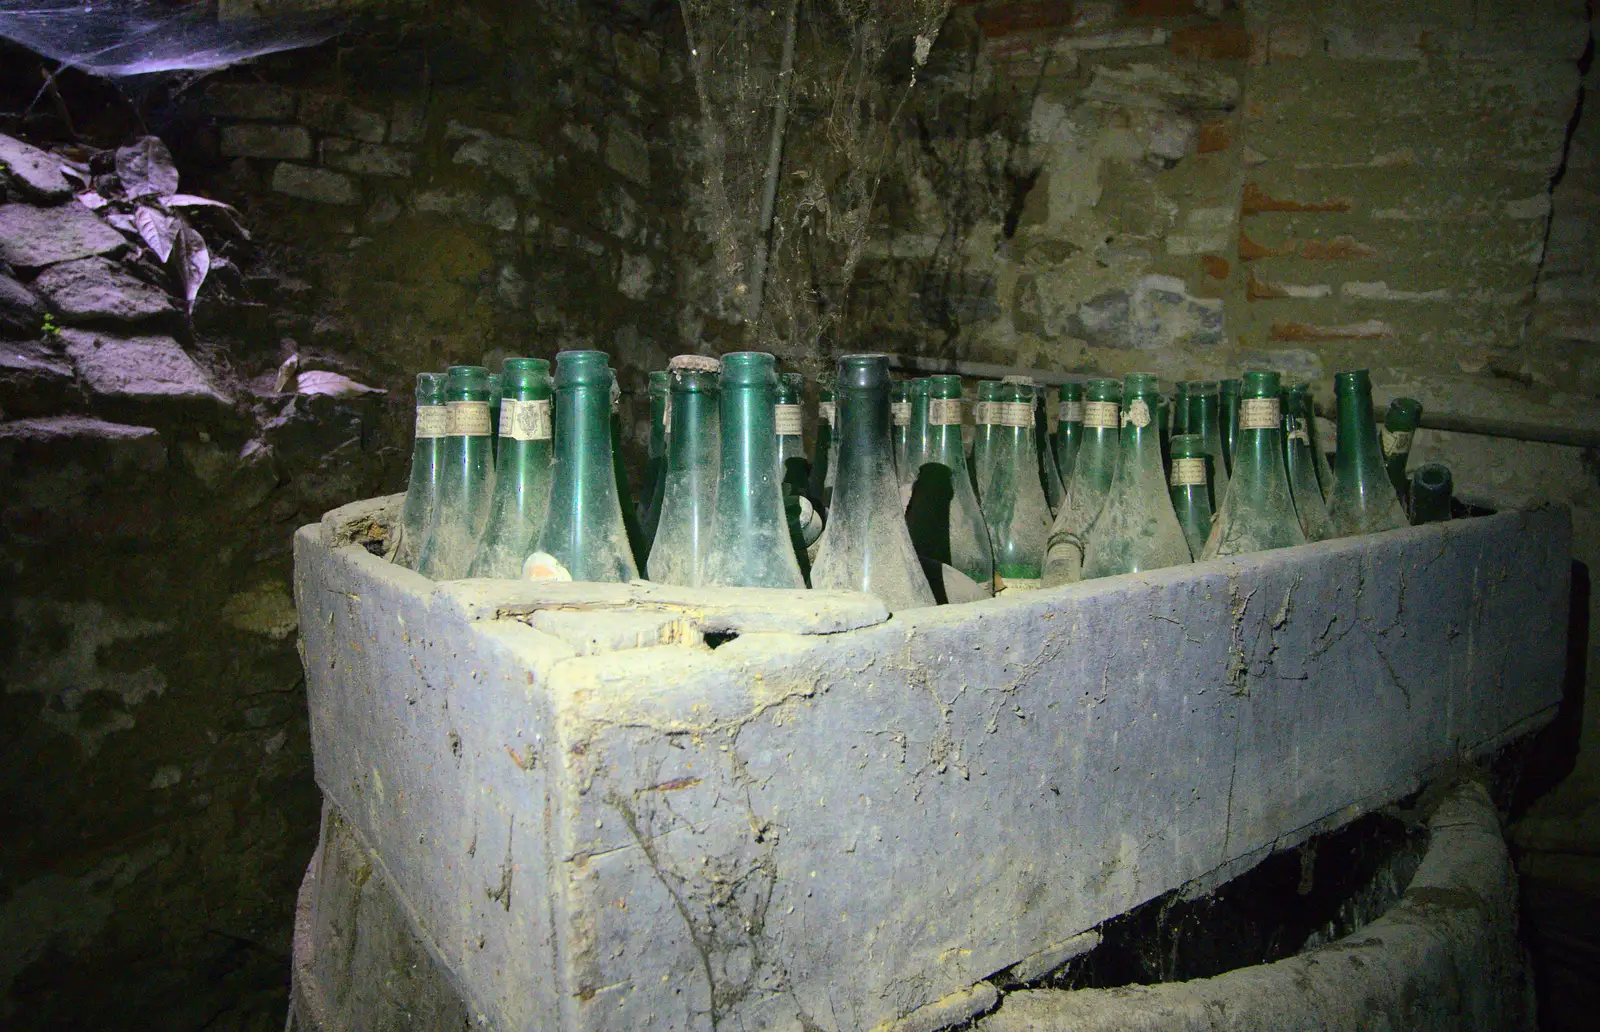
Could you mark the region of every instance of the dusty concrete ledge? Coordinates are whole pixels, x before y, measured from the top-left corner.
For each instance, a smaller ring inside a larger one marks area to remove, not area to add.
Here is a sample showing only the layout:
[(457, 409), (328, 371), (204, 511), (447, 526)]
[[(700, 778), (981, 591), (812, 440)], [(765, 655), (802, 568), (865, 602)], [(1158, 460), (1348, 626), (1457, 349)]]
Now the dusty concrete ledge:
[(1431, 840), (1422, 864), (1400, 902), (1379, 919), (1339, 941), (1279, 962), (1241, 969), (1214, 978), (1111, 990), (1023, 991), (1006, 995), (997, 1011), (979, 1022), (980, 1032), (1266, 1032), (1287, 1029), (1316, 1029), (1322, 1032), (1366, 1032), (1378, 1028), (1446, 1032), (1532, 1029), (1534, 1020), (1531, 989), (1516, 932), (1516, 881), (1495, 811), (1481, 785), (1466, 782), (1445, 798), (1430, 820)]

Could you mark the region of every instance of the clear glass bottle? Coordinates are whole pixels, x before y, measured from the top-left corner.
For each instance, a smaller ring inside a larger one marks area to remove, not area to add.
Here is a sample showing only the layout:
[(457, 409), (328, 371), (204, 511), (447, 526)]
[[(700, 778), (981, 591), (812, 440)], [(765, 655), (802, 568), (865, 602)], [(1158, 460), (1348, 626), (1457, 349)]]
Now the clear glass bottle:
[(510, 358), (504, 361), (495, 481), (488, 518), (468, 574), (473, 577), (520, 578), (525, 558), (536, 550), (536, 537), (543, 526), (550, 495), (552, 450), (551, 386), (548, 361), (530, 358)]
[(1050, 527), (1044, 563), (1043, 580), (1046, 587), (1081, 580), (1086, 533), (1102, 508), (1114, 476), (1120, 451), (1120, 415), (1121, 383), (1114, 379), (1096, 378), (1087, 381), (1083, 413), (1083, 438), (1075, 459), (1073, 477), (1067, 486), (1066, 499)]
[(1047, 409), (1048, 391), (1044, 386), (1028, 380), (1035, 394), (1034, 404), (1035, 414), (1034, 436), (1038, 455), (1039, 475), (1051, 516), (1059, 508), (1064, 492), (1053, 452)]
[(1178, 434), (1171, 437), (1172, 464), (1169, 476), (1170, 496), (1175, 513), (1192, 555), (1201, 555), (1212, 525), (1213, 513), (1210, 498), (1210, 473), (1214, 460), (1208, 451), (1204, 437), (1198, 434)]
[(962, 438), (962, 387), (959, 375), (937, 375), (918, 382), (923, 386), (913, 393), (912, 428), (925, 427), (928, 435), (918, 457), (918, 470), (905, 513), (914, 550), (921, 558), (949, 565), (971, 579), (983, 593), (993, 593), (993, 561), (988, 528), (968, 475)]
[(441, 449), (442, 466), (438, 500), (418, 565), (418, 571), (435, 580), (449, 580), (466, 576), (488, 510), (493, 484), (491, 451), (488, 370), (480, 366), (453, 366), (448, 369), (446, 388), (447, 426)]
[(719, 384), (719, 477), (711, 534), (711, 548), (703, 564), (703, 581), (709, 585), (804, 589), (805, 585), (791, 537), (784, 504), (775, 414), (777, 398), (776, 359), (765, 352), (736, 352), (722, 357)]
[(1055, 453), (1058, 472), (1063, 486), (1063, 500), (1073, 474), (1075, 461), (1083, 436), (1083, 384), (1075, 381), (1063, 384), (1059, 389), (1055, 443)]
[(1161, 393), (1156, 376), (1135, 372), (1124, 379), (1118, 460), (1106, 500), (1087, 533), (1082, 578), (1086, 579), (1158, 569), (1192, 562), (1192, 553), (1173, 506), (1161, 453)]
[(556, 389), (552, 489), (546, 521), (539, 537), (539, 549), (574, 581), (628, 582), (637, 578), (640, 573), (627, 534), (612, 441), (615, 376), (603, 351), (562, 351), (556, 358)]
[(1186, 433), (1202, 436), (1207, 455), (1211, 458), (1211, 511), (1215, 513), (1226, 491), (1228, 480), (1225, 457), (1219, 384), (1215, 381), (1191, 381), (1187, 386), (1187, 402), (1188, 414), (1185, 421)]
[(416, 410), (412, 466), (401, 514), (400, 535), (392, 561), (415, 571), (427, 537), (437, 501), (442, 468), (442, 450), (447, 424), (447, 409), (445, 403), (445, 374), (422, 373), (417, 376), (415, 392)]
[(682, 355), (669, 360), (670, 396), (670, 425), (661, 516), (647, 564), (648, 578), (659, 583), (696, 587), (703, 585), (704, 560), (710, 549), (719, 469), (719, 360), (702, 355)]
[(817, 431), (812, 461), (808, 494), (814, 506), (824, 512), (830, 507), (832, 488), (836, 470), (836, 450), (834, 443), (836, 424), (836, 406), (833, 389), (824, 383), (820, 388)]
[(1284, 462), (1281, 402), (1281, 377), (1274, 371), (1246, 371), (1241, 386), (1232, 476), (1201, 558), (1208, 559), (1307, 543), (1295, 509)]
[(1336, 373), (1335, 385), (1338, 419), (1338, 442), (1333, 491), (1327, 500), (1330, 522), (1334, 533), (1339, 536), (1378, 532), (1406, 526), (1407, 521), (1383, 463), (1374, 416), (1370, 380), (1366, 369)]
[(1223, 447), (1224, 472), (1231, 478), (1234, 464), (1235, 446), (1237, 441), (1238, 421), (1240, 407), (1241, 381), (1237, 379), (1225, 379), (1220, 382), (1220, 425)]
[(838, 479), (830, 512), (811, 571), (812, 586), (816, 589), (865, 591), (879, 597), (891, 611), (932, 605), (936, 602), (912, 543), (901, 506), (891, 444), (890, 383), (886, 355), (844, 355), (839, 362), (836, 385), (838, 411)]
[(667, 445), (669, 393), (669, 380), (667, 371), (651, 371), (648, 377), (648, 393), (650, 416), (649, 437), (641, 501), (637, 516), (643, 541), (652, 542), (657, 529), (664, 492), (664, 469)]
[(1285, 468), (1302, 531), (1309, 542), (1324, 541), (1334, 536), (1327, 512), (1326, 504), (1316, 477), (1316, 466), (1310, 426), (1313, 412), (1309, 384), (1296, 382), (1282, 393), (1282, 424), (1285, 447)]
[(1453, 491), (1453, 478), (1449, 466), (1439, 463), (1428, 463), (1421, 466), (1412, 474), (1410, 495), (1411, 511), (1411, 521), (1415, 525), (1452, 519), (1451, 502)]
[(1405, 472), (1414, 436), (1419, 424), (1423, 408), (1419, 400), (1408, 397), (1391, 399), (1380, 435), (1380, 441), (1386, 469), (1391, 483), (1402, 503), (1406, 501), (1409, 490), (1409, 481)]
[(990, 530), (995, 570), (995, 592), (1040, 588), (1051, 517), (1038, 472), (1035, 436), (1034, 389), (1029, 383), (1002, 382), (992, 412), (989, 491), (980, 501)]
[(893, 380), (891, 389), (892, 444), (898, 479), (904, 480), (903, 470), (907, 464), (907, 446), (910, 418), (910, 403), (908, 382), (904, 380)]
[(992, 470), (991, 453), (994, 427), (993, 416), (1002, 385), (1000, 381), (978, 381), (974, 408), (975, 428), (971, 452), (969, 456), (969, 466), (976, 493), (982, 503), (988, 489), (988, 479)]
[(903, 498), (908, 498), (917, 478), (924, 456), (929, 445), (930, 427), (927, 421), (928, 412), (929, 382), (926, 378), (915, 378), (908, 382), (907, 391), (910, 407), (910, 416), (906, 449), (906, 460), (899, 470), (899, 480)]

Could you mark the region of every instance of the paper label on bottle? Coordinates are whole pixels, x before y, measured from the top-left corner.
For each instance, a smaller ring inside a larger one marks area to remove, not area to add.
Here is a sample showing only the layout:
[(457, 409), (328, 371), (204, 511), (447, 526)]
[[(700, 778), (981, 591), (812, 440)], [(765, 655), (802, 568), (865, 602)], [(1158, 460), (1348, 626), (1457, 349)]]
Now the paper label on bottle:
[(977, 401), (974, 406), (974, 418), (976, 423), (980, 425), (990, 425), (995, 422), (994, 409), (996, 403), (992, 401)]
[(1408, 453), (1411, 448), (1414, 432), (1405, 430), (1393, 431), (1384, 426), (1380, 432), (1382, 452), (1386, 456)]
[(1243, 398), (1240, 402), (1238, 424), (1239, 430), (1268, 429), (1279, 429), (1281, 415), (1279, 398)]
[(994, 576), (994, 587), (996, 595), (1014, 592), (1037, 590), (1042, 587), (1042, 578), (1029, 578), (1007, 577), (997, 572)]
[(910, 426), (911, 405), (909, 401), (903, 402), (892, 402), (891, 407), (893, 423), (896, 426)]
[(489, 404), (485, 401), (452, 401), (447, 403), (447, 436), (486, 437), (491, 434), (491, 426)]
[(931, 398), (929, 404), (929, 423), (934, 426), (959, 425), (963, 422), (962, 401), (958, 398)]
[(1169, 481), (1172, 487), (1205, 486), (1207, 482), (1206, 471), (1206, 459), (1197, 457), (1181, 457), (1172, 459), (1172, 468)]
[(552, 429), (549, 399), (529, 400), (503, 399), (501, 408), (499, 434), (503, 438), (524, 441), (549, 440), (552, 436)]
[(1101, 401), (1089, 401), (1084, 403), (1083, 416), (1083, 423), (1086, 428), (1094, 428), (1115, 429), (1119, 428), (1119, 406), (1117, 402)]
[(776, 432), (780, 436), (800, 436), (802, 432), (802, 406), (795, 404), (778, 404), (775, 409)]
[(1058, 409), (1058, 422), (1081, 423), (1084, 419), (1084, 403), (1079, 400), (1070, 400), (1061, 402)]
[(1123, 412), (1121, 422), (1125, 426), (1131, 423), (1137, 428), (1142, 429), (1150, 425), (1152, 418), (1148, 403), (1142, 398), (1136, 397)]
[(819, 403), (819, 419), (827, 422), (829, 426), (836, 429), (836, 414), (835, 402), (831, 401), (823, 401)]
[(992, 422), (997, 425), (1012, 427), (1029, 428), (1034, 427), (1034, 407), (1030, 402), (991, 402), (994, 407)]
[(448, 421), (448, 411), (445, 405), (418, 405), (416, 412), (416, 422), (415, 437), (419, 439), (441, 438), (447, 435)]
[(672, 421), (672, 396), (669, 392), (664, 401), (663, 422), (664, 432), (670, 436)]
[(1310, 446), (1310, 437), (1307, 422), (1304, 418), (1296, 417), (1291, 417), (1291, 425), (1287, 436), (1289, 441), (1298, 441)]

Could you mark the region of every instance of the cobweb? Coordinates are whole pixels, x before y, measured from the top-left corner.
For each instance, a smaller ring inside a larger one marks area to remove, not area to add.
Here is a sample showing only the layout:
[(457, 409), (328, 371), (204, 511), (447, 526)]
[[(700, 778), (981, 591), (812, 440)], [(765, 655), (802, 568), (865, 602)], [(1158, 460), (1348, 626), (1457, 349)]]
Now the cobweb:
[[(776, 352), (792, 368), (816, 369), (828, 334), (838, 321), (866, 241), (872, 207), (889, 152), (890, 130), (952, 4), (947, 0), (680, 0), (699, 107), (697, 173), (689, 179), (691, 202), (713, 248), (708, 270), (715, 296), (706, 302), (718, 318), (742, 327), (745, 346)], [(780, 126), (776, 205), (769, 229), (762, 225), (763, 200), (770, 176), (775, 120), (785, 111), (788, 125)], [(784, 76), (786, 48), (792, 56), (792, 70)]]
[(332, 36), (333, 28), (328, 18), (303, 15), (219, 19), (216, 3), (191, 0), (118, 0), (114, 2), (86, 2), (82, 0), (0, 0), (0, 35), (64, 65), (105, 77), (125, 77), (162, 72), (214, 69), (273, 52), (314, 45)]

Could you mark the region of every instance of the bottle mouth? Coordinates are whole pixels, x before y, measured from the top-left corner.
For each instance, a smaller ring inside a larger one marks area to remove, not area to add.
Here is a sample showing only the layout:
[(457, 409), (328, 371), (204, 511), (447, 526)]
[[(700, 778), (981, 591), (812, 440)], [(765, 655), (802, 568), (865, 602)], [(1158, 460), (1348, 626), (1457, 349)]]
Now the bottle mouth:
[(836, 387), (840, 389), (886, 389), (890, 383), (887, 356), (882, 354), (857, 354), (842, 356), (839, 361)]
[(978, 382), (977, 389), (977, 399), (987, 401), (998, 400), (1003, 385), (1001, 381), (986, 380)]
[(1452, 475), (1448, 466), (1438, 463), (1429, 463), (1421, 466), (1414, 472), (1413, 477), (1418, 485), (1431, 490), (1443, 489), (1450, 483)]
[(1224, 379), (1219, 382), (1219, 393), (1223, 395), (1239, 396), (1242, 385), (1240, 380), (1236, 379)]
[(951, 399), (958, 399), (962, 397), (961, 377), (954, 375), (936, 375), (926, 379), (927, 391), (930, 398)]
[(1083, 398), (1084, 388), (1082, 383), (1074, 381), (1062, 384), (1059, 389), (1059, 400), (1069, 401), (1070, 400), (1080, 400)]
[(1205, 446), (1204, 436), (1196, 434), (1181, 434), (1170, 437), (1169, 447), (1173, 458), (1202, 458), (1208, 455)]
[(724, 386), (749, 387), (775, 387), (777, 383), (776, 360), (772, 354), (763, 352), (735, 352), (723, 356), (721, 360), (721, 381)]
[(446, 379), (445, 374), (428, 372), (417, 374), (416, 391), (416, 399), (420, 402), (426, 404), (444, 404)]
[(556, 383), (558, 388), (583, 386), (606, 387), (609, 391), (613, 377), (608, 358), (604, 352), (591, 350), (560, 351), (556, 357)]
[(1106, 378), (1095, 378), (1088, 381), (1087, 394), (1088, 400), (1120, 402), (1122, 397), (1122, 384), (1117, 380)]
[(720, 371), (720, 362), (716, 357), (694, 354), (677, 355), (670, 359), (668, 365), (668, 372), (685, 371), (691, 371), (715, 374)]
[(1422, 410), (1420, 402), (1412, 398), (1397, 398), (1390, 401), (1384, 422), (1393, 429), (1410, 430), (1416, 429)]
[[(446, 374), (445, 392), (447, 397), (463, 400), (487, 400), (490, 392), (490, 375), (487, 367), (465, 365), (449, 367)], [(473, 395), (482, 395), (474, 399)]]
[(1219, 381), (1211, 380), (1188, 381), (1187, 393), (1190, 397), (1218, 395), (1220, 391)]
[(1336, 393), (1348, 393), (1370, 390), (1370, 376), (1367, 369), (1359, 369), (1340, 372), (1336, 373), (1334, 379)]
[(1147, 396), (1159, 394), (1159, 380), (1154, 374), (1144, 373), (1131, 373), (1125, 377), (1123, 385), (1124, 398), (1130, 398), (1136, 395)]
[(668, 372), (664, 371), (651, 371), (648, 375), (648, 392), (663, 394), (669, 389), (670, 379)]
[(1246, 371), (1241, 384), (1241, 396), (1254, 399), (1263, 398), (1279, 399), (1281, 388), (1281, 376), (1276, 371)]

